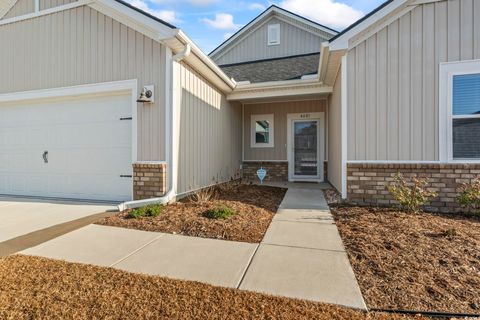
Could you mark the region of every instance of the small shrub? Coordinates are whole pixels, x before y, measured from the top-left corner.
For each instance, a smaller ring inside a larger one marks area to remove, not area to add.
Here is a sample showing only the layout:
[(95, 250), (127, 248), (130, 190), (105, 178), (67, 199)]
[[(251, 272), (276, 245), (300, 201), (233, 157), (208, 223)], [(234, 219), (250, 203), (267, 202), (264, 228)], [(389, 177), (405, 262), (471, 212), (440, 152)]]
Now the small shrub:
[(437, 192), (429, 191), (427, 188), (429, 182), (427, 178), (422, 178), (412, 177), (411, 182), (407, 182), (401, 173), (397, 173), (394, 177), (394, 181), (391, 185), (387, 186), (388, 190), (402, 209), (409, 213), (420, 213), (421, 207), (437, 196)]
[(217, 207), (207, 211), (204, 214), (204, 216), (210, 219), (225, 219), (235, 215), (235, 211), (232, 209), (227, 207), (221, 206), (222, 207)]
[(164, 208), (164, 206), (160, 205), (150, 205), (146, 206), (134, 209), (133, 210), (129, 212), (127, 217), (133, 219), (137, 219), (143, 217), (156, 217), (162, 213)]
[(464, 183), (460, 189), (460, 194), (457, 199), (458, 202), (462, 207), (475, 214), (480, 215), (480, 177), (476, 177), (471, 183)]
[(211, 187), (209, 187), (201, 190), (189, 196), (190, 201), (197, 203), (204, 203), (213, 200), (215, 197), (215, 189)]

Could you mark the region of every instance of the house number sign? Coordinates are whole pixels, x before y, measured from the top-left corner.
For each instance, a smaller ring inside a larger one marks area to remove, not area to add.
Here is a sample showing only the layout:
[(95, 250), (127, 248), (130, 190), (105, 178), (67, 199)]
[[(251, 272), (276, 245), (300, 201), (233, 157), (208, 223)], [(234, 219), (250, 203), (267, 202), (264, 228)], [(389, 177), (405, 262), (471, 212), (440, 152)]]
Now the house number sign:
[(305, 114), (301, 114), (301, 116), (299, 116), (303, 119), (307, 119), (310, 118), (311, 115), (307, 113)]

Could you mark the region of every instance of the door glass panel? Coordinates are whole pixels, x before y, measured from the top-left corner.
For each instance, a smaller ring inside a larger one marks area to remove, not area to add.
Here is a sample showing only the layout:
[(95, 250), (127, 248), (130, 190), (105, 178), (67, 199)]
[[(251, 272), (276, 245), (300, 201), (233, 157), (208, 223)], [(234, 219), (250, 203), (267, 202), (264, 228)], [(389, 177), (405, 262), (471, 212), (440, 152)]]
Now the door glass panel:
[(318, 145), (317, 136), (317, 121), (294, 121), (294, 168), (295, 176), (318, 176), (318, 171), (317, 146)]

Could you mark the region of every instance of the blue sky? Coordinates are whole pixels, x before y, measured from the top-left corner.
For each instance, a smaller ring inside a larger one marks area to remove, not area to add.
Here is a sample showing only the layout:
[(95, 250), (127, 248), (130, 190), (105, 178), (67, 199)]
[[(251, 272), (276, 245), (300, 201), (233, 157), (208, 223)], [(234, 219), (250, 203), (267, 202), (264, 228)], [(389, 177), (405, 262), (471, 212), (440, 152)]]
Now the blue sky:
[(380, 5), (385, 0), (277, 0), (273, 1), (267, 0), (125, 0), (130, 3), (167, 21), (184, 30), (201, 49), (208, 53), (243, 26), (253, 19), (269, 6), (274, 4), (340, 31), (344, 28)]

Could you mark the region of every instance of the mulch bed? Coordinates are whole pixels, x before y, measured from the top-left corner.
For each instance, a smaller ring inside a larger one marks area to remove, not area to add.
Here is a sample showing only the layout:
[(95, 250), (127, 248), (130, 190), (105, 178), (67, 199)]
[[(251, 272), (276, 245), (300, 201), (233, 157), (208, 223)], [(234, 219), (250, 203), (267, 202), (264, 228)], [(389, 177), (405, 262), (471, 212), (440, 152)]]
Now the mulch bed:
[[(233, 183), (214, 190), (214, 199), (204, 202), (195, 202), (190, 197), (179, 202), (170, 204), (165, 207), (164, 212), (155, 218), (147, 217), (132, 220), (127, 217), (129, 211), (122, 212), (117, 215), (101, 220), (97, 224), (149, 231), (161, 232), (191, 236), (245, 242), (260, 243), (287, 190), (287, 189), (272, 187), (237, 183)], [(219, 206), (226, 206), (234, 210), (237, 214), (226, 219), (211, 219), (204, 217), (204, 212)]]
[(416, 311), (436, 311), (480, 314), (480, 218), (450, 215), (425, 214), (411, 215), (391, 209), (350, 207), (338, 207), (332, 209), (338, 227), (367, 304), (371, 308), (415, 310)]
[(145, 319), (290, 319), (294, 320), (307, 319), (347, 319), (351, 320), (364, 319), (408, 319), (398, 316), (379, 314), (369, 314), (329, 305), (271, 296), (232, 289), (216, 287), (204, 284), (130, 273), (109, 268), (63, 262), (41, 258), (16, 255), (0, 259), (0, 319)]

